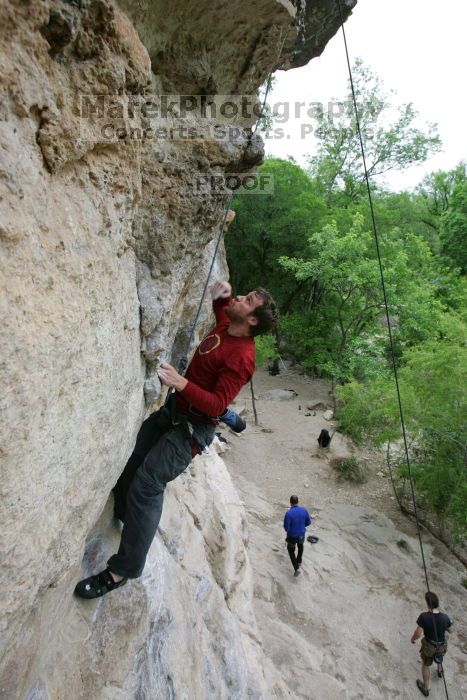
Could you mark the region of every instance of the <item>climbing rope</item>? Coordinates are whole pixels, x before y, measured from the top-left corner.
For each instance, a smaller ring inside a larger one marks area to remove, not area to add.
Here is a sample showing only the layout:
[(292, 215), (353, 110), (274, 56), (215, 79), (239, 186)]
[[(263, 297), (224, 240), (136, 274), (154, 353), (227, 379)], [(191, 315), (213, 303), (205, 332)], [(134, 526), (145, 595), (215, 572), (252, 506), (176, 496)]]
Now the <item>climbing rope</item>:
[[(178, 364), (178, 370), (179, 374), (184, 375), (188, 365), (188, 353), (191, 346), (199, 319), (202, 307), (217, 255), (218, 250), (223, 236), (231, 203), (234, 197), (234, 191), (231, 191), (227, 201), (223, 217), (209, 269), (193, 323), (192, 324), (185, 351)], [(272, 77), (275, 67), (273, 67), (268, 76), (265, 93), (260, 113), (253, 130), (248, 140), (249, 146), (254, 135), (255, 135), (265, 108), (267, 99), (272, 83)], [(281, 37), (279, 55), (281, 54), (285, 41), (281, 33)], [(169, 391), (166, 398), (166, 404), (172, 392)]]
[[(430, 591), (429, 581), (421, 533), (421, 529), (416, 502), (414, 483), (408, 447), (404, 416), (401, 397), (393, 339), (390, 320), (383, 267), (372, 197), (362, 135), (361, 130), (355, 91), (344, 24), (341, 0), (338, 0), (340, 19), (350, 83), (357, 130), (360, 146), (372, 223), (373, 232), (378, 261), (388, 332), (398, 405), (404, 448), (415, 518), (427, 591)], [(443, 667), (441, 663), (446, 698), (449, 698)], [(438, 643), (438, 637), (435, 623), (433, 624), (435, 635), (435, 642)]]
[(192, 324), (189, 337), (186, 346), (186, 350), (179, 363), (178, 372), (183, 375), (188, 365), (188, 352), (192, 342), (199, 318), (209, 282), (217, 255), (218, 250), (224, 231), (231, 202), (233, 198), (233, 192), (231, 192), (228, 199), (223, 218), (217, 239), (209, 270), (207, 275), (195, 318)]

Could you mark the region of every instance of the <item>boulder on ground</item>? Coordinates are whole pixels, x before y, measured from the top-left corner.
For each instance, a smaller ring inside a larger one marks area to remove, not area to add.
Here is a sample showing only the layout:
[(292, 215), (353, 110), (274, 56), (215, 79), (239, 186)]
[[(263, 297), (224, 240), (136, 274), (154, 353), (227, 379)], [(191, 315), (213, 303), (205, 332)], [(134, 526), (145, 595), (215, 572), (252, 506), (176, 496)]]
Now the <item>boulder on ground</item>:
[(264, 400), (279, 401), (284, 401), (294, 399), (298, 394), (294, 390), (290, 389), (274, 389), (264, 393), (259, 396), (259, 398)]
[(318, 411), (326, 411), (328, 408), (327, 404), (326, 404), (322, 402), (313, 402), (308, 404), (307, 405), (307, 409), (311, 411), (315, 410)]

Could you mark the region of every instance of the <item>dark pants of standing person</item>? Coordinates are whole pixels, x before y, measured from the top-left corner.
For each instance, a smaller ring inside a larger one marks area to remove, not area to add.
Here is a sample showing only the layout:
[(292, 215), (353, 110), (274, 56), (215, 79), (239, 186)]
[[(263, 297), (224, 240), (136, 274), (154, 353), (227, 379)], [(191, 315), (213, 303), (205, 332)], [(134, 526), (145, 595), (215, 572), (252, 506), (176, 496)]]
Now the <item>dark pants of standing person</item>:
[[(136, 445), (114, 489), (114, 514), (124, 522), (119, 549), (107, 562), (111, 571), (119, 575), (130, 578), (137, 578), (142, 574), (149, 549), (157, 530), (162, 512), (164, 491), (167, 483), (173, 480), (183, 472), (191, 462), (193, 441), (185, 420), (181, 418), (177, 425), (173, 425), (170, 411), (166, 406), (150, 416), (142, 425), (137, 437)], [(197, 424), (195, 428), (195, 439), (200, 451), (212, 441), (214, 433), (214, 426), (207, 424)]]
[[(300, 537), (288, 537), (286, 538), (287, 548), (293, 567), (295, 571), (299, 568), (302, 562), (302, 558), (304, 547), (304, 536)], [(298, 548), (298, 552), (295, 556), (295, 550), (296, 546)]]

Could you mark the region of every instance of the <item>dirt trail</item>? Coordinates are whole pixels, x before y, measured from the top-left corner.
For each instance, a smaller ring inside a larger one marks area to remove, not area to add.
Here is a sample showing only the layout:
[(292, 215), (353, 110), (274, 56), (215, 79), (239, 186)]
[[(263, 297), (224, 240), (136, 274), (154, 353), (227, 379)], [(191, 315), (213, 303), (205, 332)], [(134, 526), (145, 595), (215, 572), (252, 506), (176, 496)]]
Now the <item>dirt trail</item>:
[[(245, 405), (249, 427), (241, 436), (222, 430), (232, 447), (223, 455), (248, 512), (250, 533), (250, 554), (255, 580), (255, 611), (264, 642), (264, 649), (290, 690), (288, 697), (312, 700), (343, 700), (422, 697), (414, 682), (420, 674), (418, 648), (409, 642), (418, 613), (423, 610), (425, 585), (415, 528), (397, 510), (384, 464), (377, 452), (355, 450), (368, 471), (368, 481), (360, 487), (337, 481), (329, 459), (354, 452), (352, 444), (336, 432), (329, 452), (320, 450), (316, 440), (321, 428), (334, 425), (323, 419), (323, 410), (307, 411), (307, 404), (321, 402), (331, 407), (327, 384), (290, 373), (272, 377), (261, 370), (254, 375), (256, 397), (272, 389), (294, 389), (299, 395), (288, 401), (258, 399), (260, 426), (254, 427), (249, 386), (238, 397), (237, 406)], [(453, 700), (467, 699), (467, 627), (465, 617), (466, 590), (460, 585), (467, 573), (445, 548), (425, 532), (423, 536), (432, 589), (440, 595), (442, 605), (456, 623), (445, 664), (449, 696)], [(306, 543), (301, 577), (294, 578), (284, 541), (282, 522), (290, 494), (295, 493), (315, 517), (309, 532), (320, 537), (317, 545)], [(441, 698), (446, 696), (442, 682), (433, 675), (430, 697)], [(279, 689), (273, 697), (285, 697)]]

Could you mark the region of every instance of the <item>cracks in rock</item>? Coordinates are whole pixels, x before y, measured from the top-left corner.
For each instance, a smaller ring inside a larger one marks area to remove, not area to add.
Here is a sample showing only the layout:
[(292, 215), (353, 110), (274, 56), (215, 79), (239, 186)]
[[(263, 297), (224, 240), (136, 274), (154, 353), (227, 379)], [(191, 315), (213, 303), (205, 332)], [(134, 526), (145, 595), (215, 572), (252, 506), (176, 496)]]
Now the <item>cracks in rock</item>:
[(58, 10), (51, 10), (47, 23), (40, 28), (40, 32), (50, 46), (49, 54), (53, 59), (62, 54), (64, 50), (71, 42), (76, 32), (77, 20), (71, 12), (65, 8)]
[(36, 123), (35, 140), (42, 156), (44, 168), (50, 173), (52, 173), (52, 169), (48, 161), (41, 142), (41, 132), (49, 122), (48, 115), (49, 110), (47, 106), (40, 107), (36, 104), (31, 106), (30, 111), (31, 117)]
[(152, 678), (155, 676), (165, 679), (167, 685), (166, 690), (166, 697), (171, 699), (175, 698), (174, 688), (172, 679), (166, 668), (166, 663), (164, 657), (166, 650), (167, 640), (170, 639), (171, 629), (173, 628), (174, 620), (171, 611), (166, 608), (150, 624), (147, 636), (142, 645), (136, 654), (136, 671), (135, 675), (138, 680), (138, 685), (135, 692), (135, 700), (142, 700), (148, 696), (148, 688), (152, 688)]
[[(257, 34), (253, 43), (247, 53), (238, 77), (237, 86), (241, 79), (247, 72), (251, 64), (252, 64), (253, 58), (259, 45), (260, 44), (263, 32)], [(270, 27), (266, 27), (264, 31), (270, 30)]]
[(192, 518), (194, 526), (199, 530), (202, 532), (202, 525), (198, 516), (191, 510), (189, 506), (185, 503), (185, 507), (187, 511)]

